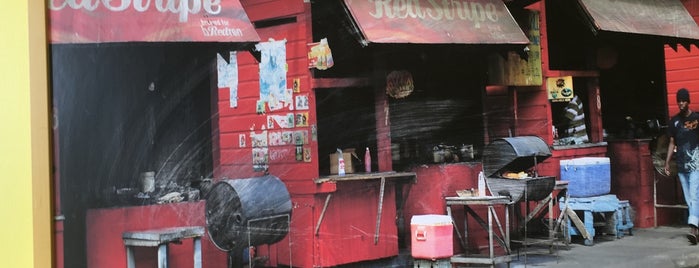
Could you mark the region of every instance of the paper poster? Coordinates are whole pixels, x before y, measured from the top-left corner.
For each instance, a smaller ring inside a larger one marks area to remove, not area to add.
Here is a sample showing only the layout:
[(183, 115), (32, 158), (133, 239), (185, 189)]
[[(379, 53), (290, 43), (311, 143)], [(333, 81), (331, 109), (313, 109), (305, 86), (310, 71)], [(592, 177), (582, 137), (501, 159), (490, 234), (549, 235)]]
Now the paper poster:
[(311, 43), (308, 44), (309, 50), (308, 54), (309, 64), (309, 68), (315, 68), (319, 70), (325, 70), (332, 67), (334, 65), (334, 61), (332, 55), (331, 50), (328, 43), (327, 38), (324, 38), (319, 41), (321, 42)]
[(252, 151), (253, 170), (258, 172), (261, 171), (265, 171), (268, 169), (269, 165), (269, 159), (268, 148), (253, 148)]
[(286, 76), (287, 72), (286, 57), (286, 40), (281, 41), (277, 41), (261, 42), (256, 45), (256, 50), (261, 52), (261, 61), (259, 65), (260, 72), (260, 100), (267, 103), (268, 108), (273, 111), (292, 105), (292, 89), (287, 88), (287, 81)]
[(295, 78), (293, 81), (293, 87), (292, 85), (293, 93), (299, 93), (300, 91), (300, 78)]
[(308, 131), (304, 130), (300, 130), (298, 131), (294, 131), (293, 134), (293, 141), (295, 145), (301, 145), (308, 144)]
[(296, 161), (303, 161), (303, 146), (299, 145), (296, 146), (295, 157)]
[(228, 56), (228, 60), (224, 59), (221, 54), (217, 54), (217, 60), (218, 88), (229, 88), (229, 95), (230, 107), (234, 108), (237, 107), (238, 93), (238, 72), (237, 55), (235, 51), (231, 51)]
[(264, 114), (266, 110), (265, 109), (265, 102), (261, 100), (258, 100), (256, 103), (256, 113), (259, 114)]
[(246, 147), (246, 139), (245, 134), (239, 134), (239, 147), (242, 148)]
[(275, 123), (274, 125), (274, 120), (272, 116), (267, 116), (267, 129), (274, 129)]
[(295, 114), (293, 113), (288, 113), (286, 117), (287, 119), (287, 125), (290, 127), (288, 128), (293, 128), (295, 125)]
[(282, 133), (279, 131), (270, 131), (268, 141), (269, 139), (269, 146), (277, 146), (282, 145)]
[(308, 112), (303, 112), (305, 113), (298, 113), (296, 114), (295, 125), (297, 127), (303, 127), (308, 126)]
[(266, 147), (268, 146), (268, 142), (267, 131), (265, 130), (260, 133), (256, 133), (253, 131), (250, 132), (250, 137), (252, 145), (252, 147), (258, 148), (261, 147)]
[(311, 148), (307, 147), (303, 147), (303, 158), (304, 162), (311, 162), (312, 159), (311, 154)]
[(309, 110), (308, 95), (298, 95), (296, 96), (295, 97), (295, 104), (296, 110)]
[(291, 144), (292, 144), (293, 138), (293, 132), (291, 131), (285, 131), (283, 132), (282, 133), (282, 142), (284, 145)]
[(547, 78), (546, 83), (547, 85), (548, 99), (553, 102), (565, 102), (570, 101), (573, 97), (574, 93), (573, 86), (573, 81), (572, 76), (566, 76), (562, 77), (553, 77)]
[(293, 128), (294, 126), (294, 122), (293, 120), (289, 120), (289, 116), (290, 114), (293, 119), (293, 113), (285, 115), (269, 115), (268, 118), (268, 129), (271, 129), (275, 127), (275, 125), (280, 127), (281, 128)]

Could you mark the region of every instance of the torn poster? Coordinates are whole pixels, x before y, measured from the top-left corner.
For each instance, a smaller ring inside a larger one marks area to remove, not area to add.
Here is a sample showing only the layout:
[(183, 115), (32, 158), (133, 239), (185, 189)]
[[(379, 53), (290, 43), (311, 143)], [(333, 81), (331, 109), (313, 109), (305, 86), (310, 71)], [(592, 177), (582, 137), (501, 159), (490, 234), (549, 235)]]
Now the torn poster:
[(268, 138), (266, 129), (260, 133), (256, 133), (253, 131), (250, 132), (250, 137), (252, 145), (252, 147), (258, 148), (261, 147), (267, 147), (268, 143), (267, 138)]
[(219, 54), (217, 54), (218, 88), (229, 88), (230, 92), (229, 95), (230, 107), (234, 108), (237, 107), (238, 93), (238, 73), (237, 54), (234, 50), (229, 53), (229, 57), (228, 61)]
[[(268, 123), (268, 130), (274, 128), (274, 123), (280, 127), (281, 128), (292, 128), (294, 127), (293, 120), (291, 120), (291, 125), (290, 123), (289, 116), (293, 117), (293, 113), (285, 115), (269, 115), (267, 120), (272, 122)], [(270, 124), (272, 124), (272, 126), (269, 125)]]
[(280, 109), (287, 106), (293, 110), (292, 89), (287, 89), (287, 80), (286, 75), (287, 71), (286, 60), (286, 40), (278, 41), (261, 42), (256, 45), (256, 50), (261, 52), (261, 61), (259, 65), (260, 71), (260, 100), (267, 103), (267, 107), (272, 111)]

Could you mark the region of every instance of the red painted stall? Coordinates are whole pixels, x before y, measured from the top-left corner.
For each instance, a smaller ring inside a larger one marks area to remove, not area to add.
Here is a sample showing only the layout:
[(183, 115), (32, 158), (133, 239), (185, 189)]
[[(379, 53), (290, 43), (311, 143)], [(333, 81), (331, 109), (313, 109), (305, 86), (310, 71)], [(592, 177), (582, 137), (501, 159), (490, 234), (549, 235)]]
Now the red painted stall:
[[(239, 0), (214, 1), (196, 0), (177, 4), (173, 1), (149, 1), (145, 2), (129, 1), (48, 1), (50, 32), (49, 39), (52, 45), (54, 59), (63, 59), (61, 52), (85, 49), (84, 54), (96, 53), (100, 48), (126, 48), (120, 51), (149, 50), (152, 46), (175, 47), (206, 45), (237, 49), (260, 40)], [(156, 228), (190, 226), (205, 226), (204, 202), (187, 202), (171, 204), (138, 206), (131, 202), (132, 206), (120, 207), (110, 204), (114, 208), (92, 208), (103, 204), (85, 203), (73, 208), (76, 199), (86, 200), (90, 190), (83, 188), (78, 193), (67, 190), (64, 182), (85, 180), (95, 182), (94, 177), (107, 178), (109, 173), (85, 179), (74, 176), (64, 176), (72, 179), (59, 180), (60, 172), (71, 169), (62, 167), (61, 154), (70, 155), (70, 149), (61, 152), (62, 145), (58, 135), (60, 112), (73, 108), (68, 105), (54, 108), (56, 179), (56, 267), (82, 267), (126, 267), (126, 254), (122, 234), (127, 231), (138, 231)], [(191, 239), (179, 245), (170, 242), (169, 267), (192, 267), (192, 243)], [(122, 65), (106, 65), (101, 61), (78, 62), (80, 66), (90, 65), (93, 70), (99, 69), (118, 77), (113, 84), (118, 88), (122, 79), (131, 80), (123, 70), (127, 68), (138, 69), (138, 58)], [(203, 267), (226, 267), (226, 254), (214, 247), (207, 237), (203, 237), (202, 250)], [(156, 266), (156, 257), (154, 248), (138, 248), (135, 252), (135, 265), (140, 266)], [(65, 90), (58, 86), (62, 81), (77, 80), (96, 80), (96, 78), (86, 73), (75, 77), (53, 76), (55, 94), (79, 91), (79, 86)], [(121, 177), (122, 181), (115, 182), (101, 190), (107, 195), (116, 192), (116, 184), (125, 185), (129, 177)], [(100, 88), (91, 88), (107, 96), (108, 90)], [(74, 69), (68, 65), (54, 66), (55, 69)], [(137, 152), (131, 150), (129, 158), (136, 158)], [(90, 81), (90, 83), (110, 83), (113, 81)], [(99, 118), (106, 127), (109, 119)], [(154, 81), (149, 91), (156, 91)], [(186, 73), (182, 76), (192, 77), (193, 73)], [(74, 236), (77, 229), (84, 233)], [(94, 150), (103, 151), (106, 146), (102, 143), (102, 148)], [(142, 70), (143, 74), (154, 70)], [(116, 127), (109, 131), (117, 133)], [(107, 57), (96, 57), (103, 61)], [(138, 169), (132, 165), (128, 169)], [(70, 213), (66, 217), (60, 213)], [(54, 106), (58, 103), (54, 97)]]
[[(270, 246), (259, 247), (257, 254), (270, 257), (266, 265), (289, 265), (305, 267), (325, 267), (397, 256), (399, 248), (399, 228), (404, 228), (409, 216), (419, 213), (445, 213), (443, 196), (454, 195), (457, 188), (471, 184), (464, 179), (478, 173), (473, 168), (474, 163), (446, 165), (453, 179), (443, 180), (439, 172), (411, 170), (402, 178), (382, 180), (382, 173), (393, 170), (390, 132), (389, 103), (383, 87), (385, 70), (370, 66), (359, 66), (358, 72), (345, 74), (339, 77), (325, 78), (316, 67), (309, 69), (308, 59), (309, 45), (320, 41), (313, 35), (312, 19), (321, 20), (331, 18), (338, 22), (344, 18), (311, 13), (311, 4), (300, 1), (247, 0), (242, 2), (263, 43), (280, 45), (285, 51), (287, 69), (285, 75), (287, 88), (292, 89), (293, 105), (300, 98), (307, 101), (307, 107), (291, 109), (285, 106), (290, 103), (270, 101), (259, 88), (265, 88), (262, 73), (266, 55), (263, 50), (257, 58), (245, 53), (238, 53), (239, 82), (236, 106), (230, 102), (230, 88), (220, 88), (216, 114), (217, 118), (219, 151), (215, 152), (215, 178), (237, 178), (258, 175), (262, 172), (268, 172), (282, 179), (288, 187), (294, 207), (289, 235), (285, 240)], [(349, 16), (359, 27), (366, 38), (363, 43), (474, 44), (525, 44), (527, 40), (510, 16), (502, 2), (486, 0), (477, 3), (488, 7), (485, 11), (492, 13), (487, 23), (468, 21), (469, 31), (463, 31), (461, 20), (444, 20), (439, 24), (423, 22), (418, 18), (406, 20), (393, 16), (387, 9), (384, 18), (378, 19), (369, 15), (384, 5), (370, 5), (365, 1), (347, 0), (339, 4), (348, 6), (349, 14), (331, 13), (340, 16)], [(327, 107), (318, 107), (319, 96), (338, 94), (343, 87), (358, 91), (368, 87), (372, 90), (362, 97), (375, 99), (369, 106), (375, 112), (370, 128), (375, 128), (375, 141), (357, 144), (359, 148), (370, 147), (379, 173), (355, 174), (364, 177), (358, 180), (337, 178), (322, 171), (329, 152), (318, 150), (322, 135), (342, 135), (343, 129), (321, 129), (319, 117), (344, 116), (342, 120), (349, 118), (344, 114), (321, 114)], [(380, 65), (384, 59), (367, 49), (352, 57), (366, 57)], [(306, 116), (307, 122), (287, 124), (278, 119), (285, 118), (290, 114)], [(284, 137), (286, 131), (295, 139), (292, 143), (274, 138), (278, 135)], [(403, 34), (393, 36), (399, 39), (385, 39), (383, 33), (397, 31)], [(333, 56), (339, 59), (351, 57), (342, 54), (343, 50), (333, 50)], [(425, 28), (417, 35), (413, 26), (417, 23)], [(329, 39), (330, 48), (339, 47), (335, 39)], [(402, 225), (396, 224), (396, 215), (401, 215)], [(404, 3), (410, 5), (417, 3), (427, 6), (427, 1)], [(257, 162), (257, 152), (264, 156), (262, 162)], [(439, 169), (439, 165), (433, 165), (428, 169)], [(416, 209), (419, 205), (426, 206), (424, 210)], [(416, 178), (418, 185), (410, 184)], [(435, 185), (429, 181), (442, 181)]]

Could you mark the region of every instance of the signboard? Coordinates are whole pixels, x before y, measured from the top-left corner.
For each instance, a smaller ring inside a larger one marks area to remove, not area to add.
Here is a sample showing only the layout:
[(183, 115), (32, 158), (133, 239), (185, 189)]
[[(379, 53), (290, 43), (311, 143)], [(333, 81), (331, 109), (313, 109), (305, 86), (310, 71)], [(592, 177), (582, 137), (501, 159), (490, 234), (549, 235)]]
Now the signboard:
[(691, 39), (699, 39), (699, 28), (697, 24), (680, 0), (644, 0), (622, 1), (578, 0), (596, 29), (603, 31), (630, 33), (661, 36)]
[(125, 42), (259, 42), (259, 37), (244, 10), (239, 0), (77, 0), (48, 0), (50, 31), (50, 43), (102, 43)]
[(364, 37), (366, 42), (381, 43), (406, 43), (477, 44), (527, 44), (529, 41), (513, 18), (506, 6), (501, 0), (472, 0), (450, 1), (418, 0), (343, 0)]
[(546, 83), (548, 95), (548, 99), (553, 102), (568, 102), (573, 98), (574, 94), (573, 85), (573, 81), (572, 76), (565, 76), (563, 77), (553, 77), (547, 78)]
[(526, 59), (524, 59), (517, 53), (513, 51), (509, 51), (504, 57), (499, 54), (494, 54), (489, 57), (489, 83), (492, 84), (512, 86), (541, 86), (543, 82), (542, 71), (540, 36), (539, 12), (535, 11), (527, 11), (525, 30), (527, 34), (527, 38), (532, 42), (526, 47), (528, 50)]

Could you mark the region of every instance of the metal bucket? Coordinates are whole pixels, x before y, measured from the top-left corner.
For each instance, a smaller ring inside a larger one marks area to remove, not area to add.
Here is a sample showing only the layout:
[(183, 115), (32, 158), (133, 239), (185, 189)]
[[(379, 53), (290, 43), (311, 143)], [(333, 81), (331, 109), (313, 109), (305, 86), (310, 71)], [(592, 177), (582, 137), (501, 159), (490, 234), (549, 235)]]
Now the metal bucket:
[(213, 243), (220, 249), (225, 251), (238, 250), (250, 246), (275, 243), (283, 239), (288, 233), (292, 207), (289, 193), (282, 181), (275, 176), (267, 175), (267, 176), (242, 179), (231, 179), (218, 182), (212, 188), (207, 197), (206, 206), (206, 221), (209, 235)]

